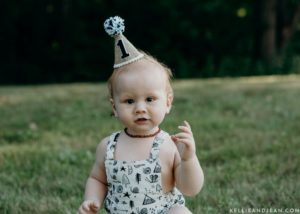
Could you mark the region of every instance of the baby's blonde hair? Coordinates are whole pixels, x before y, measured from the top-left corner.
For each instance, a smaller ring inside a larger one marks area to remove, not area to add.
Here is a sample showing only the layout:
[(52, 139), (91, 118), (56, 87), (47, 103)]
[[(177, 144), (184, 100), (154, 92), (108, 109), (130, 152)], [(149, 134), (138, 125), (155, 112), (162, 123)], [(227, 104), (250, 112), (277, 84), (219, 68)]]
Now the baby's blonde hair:
[[(166, 75), (167, 79), (167, 94), (172, 96), (173, 98), (173, 90), (171, 85), (171, 81), (173, 77), (173, 75), (171, 69), (167, 67), (164, 63), (159, 62), (157, 59), (152, 56), (141, 51), (139, 52), (141, 52), (145, 55), (144, 56), (142, 59), (146, 60), (160, 66)], [(109, 94), (110, 98), (113, 98), (114, 93), (113, 92), (113, 86), (116, 80), (119, 75), (123, 70), (128, 70), (127, 65), (124, 66), (113, 70), (112, 74), (109, 79), (108, 82), (108, 86)]]

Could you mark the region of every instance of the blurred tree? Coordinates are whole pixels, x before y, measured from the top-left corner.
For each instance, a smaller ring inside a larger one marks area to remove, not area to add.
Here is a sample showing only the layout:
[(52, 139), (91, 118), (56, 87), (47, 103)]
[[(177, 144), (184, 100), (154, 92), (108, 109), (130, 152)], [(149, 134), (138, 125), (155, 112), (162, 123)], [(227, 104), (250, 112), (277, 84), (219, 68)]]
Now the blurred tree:
[(92, 0), (88, 1), (74, 0), (43, 0), (39, 1), (27, 0), (22, 1), (12, 0), (5, 0), (1, 2), (0, 13), (1, 32), (0, 37), (1, 52), (0, 63), (0, 84), (16, 84), (85, 81), (95, 81), (106, 80), (112, 71), (113, 55), (113, 41), (103, 32), (102, 23), (108, 16), (119, 15), (126, 20), (126, 36), (139, 48), (152, 54), (170, 66), (175, 74), (179, 78), (252, 75), (282, 73), (287, 73), (292, 71), (283, 65), (300, 52), (300, 33), (299, 29), (300, 5), (300, 0), (233, 0), (229, 2), (225, 0), (166, 0), (162, 1), (156, 0), (143, 2), (136, 0), (123, 1), (119, 0)]
[(255, 22), (254, 20), (255, 28), (255, 37), (254, 60), (261, 60), (265, 62), (273, 68), (273, 66), (276, 66), (281, 57), (285, 54), (285, 49), (288, 45), (292, 37), (296, 30), (297, 25), (300, 20), (300, 1), (274, 0), (262, 0), (258, 1), (254, 1), (254, 12)]
[(293, 35), (294, 35), (300, 20), (300, 1), (294, 1), (291, 8), (292, 12), (289, 12), (289, 6), (288, 8), (289, 1), (283, 0), (277, 0), (277, 47), (279, 51), (283, 51), (286, 47), (287, 45), (290, 41)]
[(261, 42), (260, 46), (259, 51), (261, 54), (262, 59), (268, 61), (266, 62), (272, 61), (275, 55), (276, 51), (275, 43), (276, 27), (276, 0), (264, 0), (262, 1), (256, 1), (256, 4), (259, 4), (259, 7), (261, 7), (260, 12), (261, 13), (258, 17), (262, 18), (261, 19), (258, 23), (257, 21), (257, 26), (260, 27), (261, 31)]

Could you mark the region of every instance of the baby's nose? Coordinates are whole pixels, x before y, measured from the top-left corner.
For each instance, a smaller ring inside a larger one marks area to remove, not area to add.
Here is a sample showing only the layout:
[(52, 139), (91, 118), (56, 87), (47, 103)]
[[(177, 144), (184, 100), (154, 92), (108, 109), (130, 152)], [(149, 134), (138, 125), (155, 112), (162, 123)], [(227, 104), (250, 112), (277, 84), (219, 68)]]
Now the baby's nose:
[(140, 102), (138, 102), (137, 104), (136, 102), (136, 106), (135, 113), (137, 114), (141, 113), (145, 113), (146, 111), (146, 107), (144, 103)]

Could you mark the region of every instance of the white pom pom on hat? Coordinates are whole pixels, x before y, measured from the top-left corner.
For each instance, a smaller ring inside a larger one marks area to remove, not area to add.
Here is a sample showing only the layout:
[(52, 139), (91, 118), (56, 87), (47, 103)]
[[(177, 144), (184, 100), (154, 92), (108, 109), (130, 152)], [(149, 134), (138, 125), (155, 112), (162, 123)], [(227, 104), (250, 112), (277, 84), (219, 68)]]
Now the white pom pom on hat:
[(115, 16), (107, 19), (104, 23), (104, 28), (108, 35), (112, 36), (115, 40), (115, 55), (114, 64), (113, 68), (118, 68), (127, 64), (132, 63), (144, 57), (144, 55), (137, 50), (128, 40), (123, 34), (125, 30), (124, 20), (120, 17), (119, 16)]

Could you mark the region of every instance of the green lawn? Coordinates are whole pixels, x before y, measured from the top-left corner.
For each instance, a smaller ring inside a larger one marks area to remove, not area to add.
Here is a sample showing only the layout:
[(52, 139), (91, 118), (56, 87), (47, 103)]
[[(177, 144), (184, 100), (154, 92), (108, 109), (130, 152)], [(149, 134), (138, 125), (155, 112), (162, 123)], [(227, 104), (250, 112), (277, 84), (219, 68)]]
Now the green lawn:
[[(175, 132), (179, 124), (186, 119), (191, 123), (197, 143), (197, 153), (205, 174), (205, 186), (197, 197), (187, 199), (187, 206), (195, 213), (229, 213), (231, 208), (300, 208), (300, 76), (279, 76), (277, 77), (260, 77), (229, 79), (187, 80), (174, 82), (175, 99), (171, 114), (167, 116), (162, 128), (171, 133)], [(0, 213), (54, 213), (75, 213), (82, 200), (85, 182), (94, 159), (94, 154), (97, 143), (113, 131), (121, 128), (120, 124), (112, 117), (105, 84), (70, 84), (66, 85), (24, 86), (0, 87)]]

